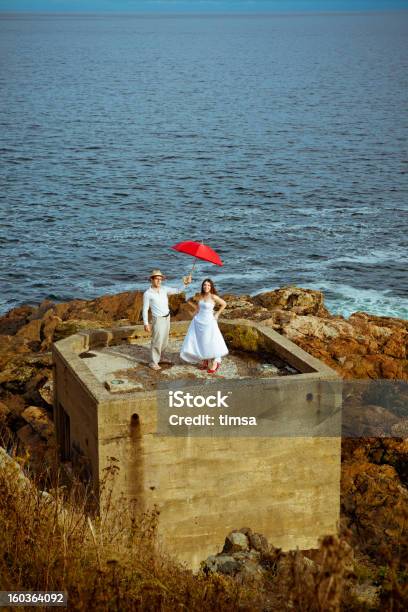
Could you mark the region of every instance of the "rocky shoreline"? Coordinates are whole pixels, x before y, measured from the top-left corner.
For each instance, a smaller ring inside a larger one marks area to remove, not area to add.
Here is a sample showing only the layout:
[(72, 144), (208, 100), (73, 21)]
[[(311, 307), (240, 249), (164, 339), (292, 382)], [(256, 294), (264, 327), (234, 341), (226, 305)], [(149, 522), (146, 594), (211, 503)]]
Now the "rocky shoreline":
[[(20, 441), (29, 448), (52, 438), (52, 364), (50, 348), (53, 342), (83, 329), (136, 324), (141, 322), (142, 292), (136, 291), (103, 296), (92, 300), (74, 300), (64, 303), (54, 303), (45, 299), (38, 307), (25, 305), (13, 309), (0, 318), (0, 421), (7, 432), (15, 432)], [(338, 372), (344, 380), (408, 380), (408, 321), (356, 312), (346, 319), (342, 316), (331, 314), (325, 306), (323, 293), (317, 291), (290, 286), (254, 296), (222, 295), (227, 302), (224, 318), (241, 318), (254, 320), (271, 327)], [(171, 296), (170, 305), (173, 320), (189, 320), (194, 312), (192, 301), (186, 301), (184, 294)], [(377, 418), (390, 421), (390, 416), (380, 407)], [(401, 437), (407, 437), (403, 430)], [(401, 418), (398, 425), (401, 430)]]
[[(141, 323), (142, 291), (103, 296), (93, 300), (77, 300), (56, 304), (46, 300), (38, 306), (20, 306), (0, 317), (0, 443), (20, 456), (28, 451), (33, 468), (52, 458), (55, 448), (52, 414), (52, 360), (50, 351), (52, 343), (81, 329)], [(317, 291), (290, 286), (254, 296), (222, 295), (228, 304), (223, 317), (251, 319), (271, 327), (334, 369), (346, 380), (408, 380), (408, 320), (355, 312), (348, 319), (330, 313), (325, 306), (323, 293)], [(378, 567), (387, 566), (389, 554), (397, 556), (401, 565), (407, 561), (406, 524), (408, 512), (408, 418), (400, 412), (398, 423), (392, 420), (394, 415), (386, 406), (371, 406), (370, 419), (374, 413), (389, 421), (393, 437), (376, 434), (374, 428), (372, 437), (344, 439), (342, 446), (342, 529), (347, 531), (350, 544), (363, 564), (370, 586), (377, 580)], [(194, 310), (193, 304), (182, 294), (170, 297), (172, 320), (189, 320)], [(213, 568), (219, 562), (213, 559)]]

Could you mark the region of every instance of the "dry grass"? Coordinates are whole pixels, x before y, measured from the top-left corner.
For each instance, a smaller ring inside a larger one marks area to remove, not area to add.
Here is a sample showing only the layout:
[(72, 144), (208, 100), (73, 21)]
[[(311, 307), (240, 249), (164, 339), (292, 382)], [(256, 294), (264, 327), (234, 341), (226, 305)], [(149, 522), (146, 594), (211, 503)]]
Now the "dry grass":
[(98, 516), (89, 514), (90, 498), (78, 483), (67, 491), (56, 483), (52, 497), (44, 497), (36, 486), (19, 486), (15, 473), (1, 469), (0, 477), (0, 590), (67, 590), (70, 610), (190, 610), (251, 610), (262, 609), (262, 597), (256, 589), (236, 584), (232, 579), (221, 576), (197, 576), (158, 550), (156, 540), (158, 514), (156, 510), (140, 515), (128, 504), (113, 503), (110, 494), (115, 469), (108, 471), (104, 482), (106, 503)]
[[(175, 611), (282, 611), (337, 612), (341, 610), (365, 610), (350, 593), (348, 582), (352, 564), (351, 550), (343, 538), (327, 537), (322, 540), (317, 564), (307, 561), (298, 551), (286, 554), (272, 547), (270, 555), (263, 555), (263, 562), (268, 571), (266, 579), (260, 583), (249, 579), (239, 581), (227, 576), (196, 574), (176, 562), (158, 548), (156, 538), (159, 515), (156, 509), (139, 515), (135, 508), (112, 497), (116, 468), (114, 463), (106, 472), (103, 484), (105, 502), (98, 515), (92, 511), (92, 496), (77, 482), (68, 488), (57, 478), (50, 482), (50, 473), (41, 474), (41, 485), (48, 481), (48, 489), (53, 495), (44, 495), (32, 480), (20, 485), (15, 470), (0, 468), (0, 590), (67, 590), (70, 610), (103, 611)], [(391, 598), (383, 601), (382, 610), (400, 610), (404, 594), (394, 592)]]

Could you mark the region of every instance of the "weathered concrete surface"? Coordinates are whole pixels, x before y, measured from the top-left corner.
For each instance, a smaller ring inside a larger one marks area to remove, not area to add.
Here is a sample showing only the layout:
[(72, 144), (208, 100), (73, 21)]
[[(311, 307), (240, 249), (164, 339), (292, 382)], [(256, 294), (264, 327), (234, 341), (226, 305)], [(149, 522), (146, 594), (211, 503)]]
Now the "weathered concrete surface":
[[(176, 363), (157, 373), (146, 367), (149, 342), (140, 325), (134, 327), (92, 331), (59, 341), (53, 350), (56, 364), (55, 399), (57, 435), (61, 445), (66, 448), (66, 424), (68, 416), (70, 431), (69, 445), (76, 450), (74, 459), (87, 463), (97, 491), (105, 470), (113, 457), (119, 469), (114, 491), (134, 500), (141, 511), (156, 505), (160, 509), (159, 536), (165, 549), (195, 569), (237, 524), (248, 524), (286, 550), (296, 547), (313, 548), (321, 535), (336, 533), (339, 516), (340, 438), (308, 437), (178, 437), (157, 435), (157, 381), (172, 378), (204, 375), (194, 366)], [(338, 380), (336, 373), (269, 328), (244, 321), (220, 322), (232, 351), (251, 348), (270, 357), (267, 364), (254, 353), (246, 365), (238, 352), (223, 360), (224, 375), (232, 378), (252, 378), (255, 371), (262, 378), (265, 374), (264, 366), (277, 361), (282, 368), (293, 368), (290, 376), (271, 370), (267, 374), (287, 380), (304, 380), (313, 392), (313, 407), (318, 405), (320, 380)], [(105, 388), (106, 377), (123, 375), (130, 379), (133, 370), (136, 381), (142, 381), (146, 390), (114, 394)], [(170, 352), (175, 357), (188, 323), (173, 323)]]
[[(142, 429), (134, 439), (123, 431), (127, 424), (119, 422), (114, 427), (113, 420), (124, 418), (109, 406), (110, 419), (106, 421), (106, 428), (101, 429), (100, 453), (102, 469), (102, 457), (116, 457), (121, 467), (117, 486), (131, 498), (140, 500), (140, 510), (157, 505), (160, 510), (159, 532), (166, 549), (196, 569), (201, 560), (213, 552), (226, 533), (236, 525), (245, 524), (263, 533), (284, 550), (316, 547), (320, 536), (337, 532), (337, 522), (339, 518), (340, 439), (308, 438), (159, 438)], [(139, 417), (143, 422), (148, 419), (147, 411), (153, 412), (154, 406), (139, 407)], [(129, 412), (135, 408), (129, 405)]]
[(80, 355), (86, 365), (99, 381), (105, 383), (114, 379), (120, 379), (135, 383), (134, 389), (130, 383), (124, 390), (128, 391), (137, 390), (155, 390), (158, 380), (197, 379), (227, 379), (266, 378), (272, 376), (283, 376), (292, 375), (300, 372), (277, 356), (264, 353), (250, 353), (231, 349), (230, 353), (222, 360), (221, 366), (215, 375), (209, 375), (206, 370), (201, 370), (198, 364), (188, 364), (181, 359), (179, 354), (183, 339), (175, 337), (170, 339), (166, 352), (162, 355), (163, 359), (172, 363), (161, 363), (162, 370), (158, 372), (151, 370), (148, 366), (150, 359), (150, 339), (139, 339), (137, 344), (122, 344), (106, 347), (85, 352)]

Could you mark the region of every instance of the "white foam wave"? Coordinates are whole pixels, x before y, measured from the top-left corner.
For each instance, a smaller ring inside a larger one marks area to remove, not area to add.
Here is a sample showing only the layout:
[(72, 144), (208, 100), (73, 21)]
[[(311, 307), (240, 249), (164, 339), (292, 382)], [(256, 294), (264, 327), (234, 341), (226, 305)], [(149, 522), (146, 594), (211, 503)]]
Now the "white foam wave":
[[(323, 292), (325, 305), (332, 314), (341, 315), (347, 318), (353, 313), (357, 311), (361, 311), (379, 316), (385, 316), (408, 319), (408, 300), (397, 296), (391, 295), (389, 291), (383, 291), (371, 289), (363, 289), (344, 284), (340, 284), (328, 281), (322, 281), (320, 282), (308, 282), (301, 288), (318, 290)], [(253, 295), (281, 288), (277, 285), (273, 286), (265, 286), (250, 294)]]
[(380, 316), (387, 316), (408, 319), (408, 300), (391, 294), (389, 290), (384, 291), (372, 289), (366, 289), (358, 288), (345, 284), (339, 284), (327, 281), (308, 283), (309, 288), (321, 290), (324, 294), (326, 307), (334, 314), (340, 314), (347, 318), (354, 312), (358, 311), (362, 311)]
[(347, 255), (334, 259), (329, 263), (335, 263), (348, 262), (366, 264), (380, 264), (388, 262), (397, 263), (402, 263), (406, 264), (406, 253), (402, 252), (397, 252), (394, 250), (376, 249), (368, 252), (354, 255)]

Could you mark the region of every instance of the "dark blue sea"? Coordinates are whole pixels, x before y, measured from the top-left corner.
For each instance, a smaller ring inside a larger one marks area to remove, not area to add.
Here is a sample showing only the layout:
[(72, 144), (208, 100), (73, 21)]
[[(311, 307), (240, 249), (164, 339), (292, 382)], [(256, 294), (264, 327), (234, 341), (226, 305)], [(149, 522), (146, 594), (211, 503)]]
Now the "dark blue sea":
[(224, 267), (199, 264), (193, 291), (204, 276), (211, 275), (221, 292), (251, 294), (291, 284), (324, 291), (331, 312), (347, 315), (357, 310), (408, 318), (407, 244), (408, 240), (408, 12), (394, 13), (225, 16), (67, 15), (3, 15), (0, 19), (0, 181), (0, 312), (22, 303), (37, 303), (46, 297), (59, 301), (146, 287), (151, 268), (160, 267), (173, 282), (189, 270), (190, 259), (169, 249), (172, 244), (185, 239), (202, 240), (220, 253)]

